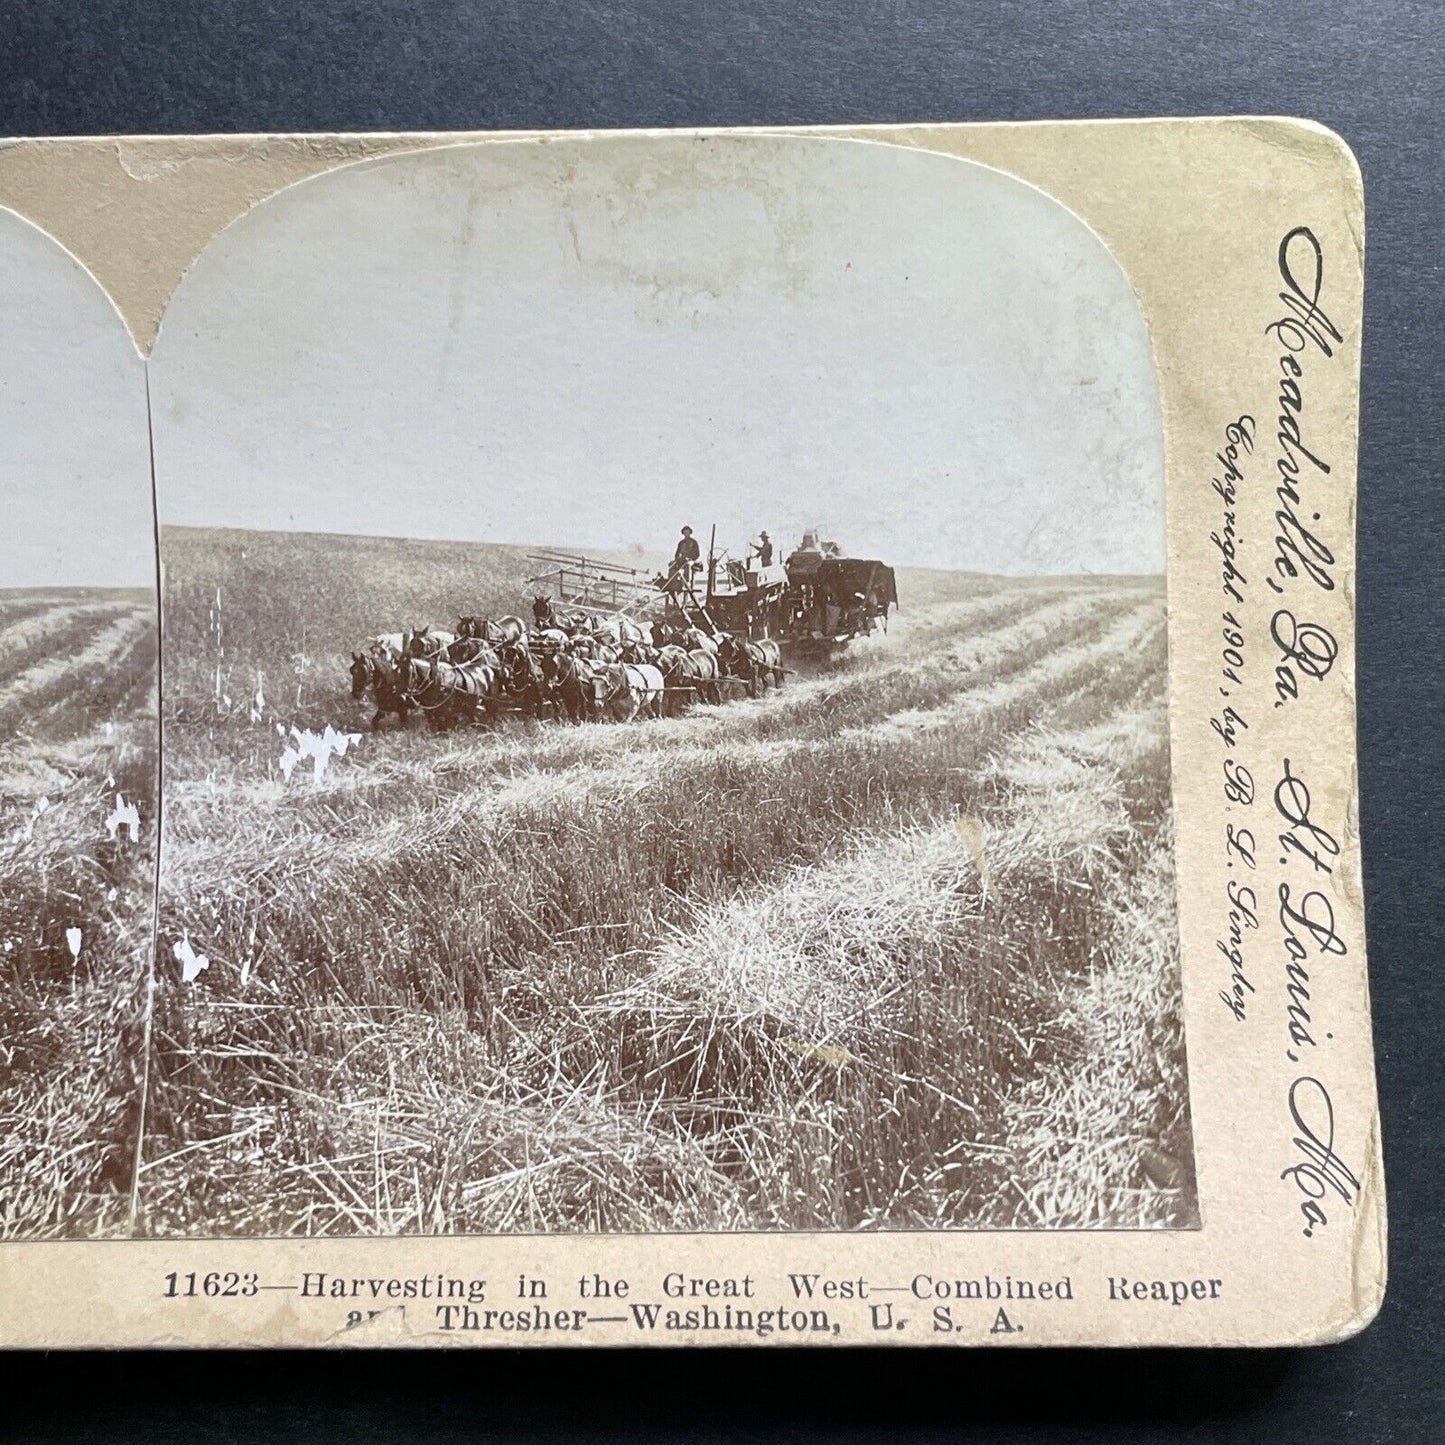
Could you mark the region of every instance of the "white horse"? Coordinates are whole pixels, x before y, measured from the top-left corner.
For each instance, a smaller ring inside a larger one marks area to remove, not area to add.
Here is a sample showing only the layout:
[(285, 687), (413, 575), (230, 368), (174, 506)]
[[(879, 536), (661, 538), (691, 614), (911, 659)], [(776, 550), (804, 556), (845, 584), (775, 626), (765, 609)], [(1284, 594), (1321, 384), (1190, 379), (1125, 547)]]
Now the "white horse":
[(395, 633), (379, 634), (367, 640), (367, 651), (385, 656), (393, 662), (403, 654), (406, 640), (405, 634), (397, 632)]
[(662, 715), (665, 681), (659, 668), (649, 664), (627, 664), (615, 663), (601, 666), (596, 673), (604, 684), (599, 699), (599, 710), (619, 722), (630, 722), (639, 715), (656, 718)]
[(716, 658), (719, 648), (717, 639), (710, 636), (697, 627), (690, 627), (683, 634), (684, 640), (683, 645), (690, 651), (703, 651)]

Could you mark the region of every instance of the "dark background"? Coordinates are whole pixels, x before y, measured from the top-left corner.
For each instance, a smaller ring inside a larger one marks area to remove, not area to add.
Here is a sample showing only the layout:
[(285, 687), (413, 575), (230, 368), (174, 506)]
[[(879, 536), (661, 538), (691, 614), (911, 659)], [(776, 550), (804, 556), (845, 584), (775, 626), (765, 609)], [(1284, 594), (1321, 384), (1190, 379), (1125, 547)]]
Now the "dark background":
[(1431, 3), (1276, 3), (1268, 7), (1208, 0), (1004, 0), (1001, 4), (640, 1), (236, 0), (222, 4), (164, 0), (0, 0), (0, 135), (662, 126), (1269, 114), (1309, 116), (1341, 132), (1361, 160), (1367, 191), (1367, 283), (1359, 505), (1359, 690), (1362, 813), (1370, 954), (1390, 1212), (1391, 1285), (1380, 1319), (1357, 1339), (1319, 1350), (1246, 1352), (719, 1352), (568, 1355), (541, 1354), (35, 1356), (12, 1362), (3, 1433), (18, 1439), (450, 1441), (485, 1436), (527, 1439), (972, 1438), (1061, 1439), (1083, 1432), (1113, 1439), (1421, 1442), (1445, 1438), (1437, 1049), (1442, 1038), (1440, 721), (1445, 453), (1445, 376), (1436, 349), (1445, 317), (1440, 235), (1445, 211), (1445, 8)]

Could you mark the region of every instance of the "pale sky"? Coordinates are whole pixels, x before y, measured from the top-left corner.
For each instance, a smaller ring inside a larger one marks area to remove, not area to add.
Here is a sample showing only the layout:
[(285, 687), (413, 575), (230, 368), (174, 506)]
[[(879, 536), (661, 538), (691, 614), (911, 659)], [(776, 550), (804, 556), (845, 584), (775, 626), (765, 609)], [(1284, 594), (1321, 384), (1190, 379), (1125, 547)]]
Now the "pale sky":
[(144, 368), (119, 317), (98, 285), (55, 240), (11, 212), (0, 208), (0, 532), (0, 587), (74, 586), (149, 587), (155, 582), (155, 555)]
[(367, 163), (292, 187), (232, 225), (197, 260), (169, 304), (151, 363), (161, 522), (669, 551), (683, 522), (735, 546), (765, 526), (785, 548), (813, 524), (850, 551), (900, 564), (1006, 572), (1163, 571), (1163, 454), (1158, 391), (1145, 324), (1129, 284), (1101, 242), (1059, 204), (1013, 178), (952, 158), (868, 143), (812, 138), (667, 137), (458, 147)]

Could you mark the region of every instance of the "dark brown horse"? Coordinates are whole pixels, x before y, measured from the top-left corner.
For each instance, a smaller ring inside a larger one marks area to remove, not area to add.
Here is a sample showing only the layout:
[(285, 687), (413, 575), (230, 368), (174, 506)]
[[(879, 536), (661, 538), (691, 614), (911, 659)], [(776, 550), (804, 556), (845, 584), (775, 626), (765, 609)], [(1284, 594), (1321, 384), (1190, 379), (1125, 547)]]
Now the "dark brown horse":
[(535, 595), (533, 601), (532, 610), (537, 630), (557, 629), (571, 635), (586, 626), (589, 620), (585, 613), (556, 607), (549, 595)]
[(554, 707), (559, 715), (574, 723), (592, 720), (596, 717), (599, 704), (599, 683), (596, 669), (591, 662), (567, 652), (547, 653), (542, 660), (543, 676)]
[(717, 668), (716, 659), (706, 653), (691, 653), (681, 646), (670, 644), (657, 650), (656, 663), (664, 678), (664, 714), (674, 717), (684, 712), (696, 701), (717, 702), (716, 689)]
[(541, 721), (549, 717), (561, 718), (563, 714), (560, 702), (547, 678), (543, 657), (523, 650), (519, 669), (513, 673), (507, 684), (507, 689), (524, 712)]
[(525, 638), (526, 628), (521, 618), (509, 615), (495, 619), (491, 619), (474, 616), (465, 616), (460, 618), (457, 625), (456, 635), (458, 639), (467, 638), (479, 639), (495, 647), (522, 642)]
[(407, 691), (425, 716), (431, 729), (438, 730), (476, 720), (491, 720), (499, 692), (498, 670), (481, 662), (454, 664), (440, 658), (405, 657), (400, 661), (399, 670)]
[(404, 633), (404, 644), (402, 650), (404, 656), (418, 658), (434, 658), (442, 656), (445, 652), (456, 640), (455, 634), (428, 626), (413, 628)]
[(390, 656), (380, 650), (369, 653), (353, 652), (350, 669), (352, 700), (360, 700), (370, 686), (376, 707), (371, 723), (372, 730), (378, 730), (384, 717), (392, 713), (405, 728), (409, 714), (415, 709), (415, 703), (404, 688), (396, 664)]
[(500, 666), (500, 659), (496, 651), (491, 645), (474, 635), (459, 633), (456, 640), (442, 651), (443, 660), (459, 665), (472, 662), (479, 662), (492, 667)]
[(758, 697), (771, 686), (781, 686), (784, 674), (779, 645), (771, 639), (751, 641), (724, 634), (718, 643), (718, 661), (723, 675), (739, 678), (746, 683), (749, 696)]
[(525, 637), (500, 644), (496, 650), (501, 676), (502, 691), (517, 695), (524, 691), (528, 685), (532, 674), (528, 642)]

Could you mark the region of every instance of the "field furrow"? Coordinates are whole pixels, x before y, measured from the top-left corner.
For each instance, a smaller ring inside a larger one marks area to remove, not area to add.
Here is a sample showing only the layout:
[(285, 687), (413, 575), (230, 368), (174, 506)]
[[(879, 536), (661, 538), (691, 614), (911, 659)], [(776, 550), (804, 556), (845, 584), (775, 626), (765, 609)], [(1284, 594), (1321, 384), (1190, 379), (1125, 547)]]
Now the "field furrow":
[(90, 697), (98, 694), (100, 711), (110, 711), (112, 690), (120, 697), (133, 683), (124, 666), (147, 650), (154, 656), (154, 615), (133, 608), (92, 625), (77, 621), (45, 647), (40, 658), (14, 672), (0, 687), (0, 728), (20, 729), (73, 697), (83, 708)]
[(128, 615), (135, 615), (139, 610), (135, 603), (120, 598), (88, 603), (69, 601), (29, 611), (23, 617), (14, 620), (0, 619), (0, 648), (15, 670), (22, 671), (49, 655), (68, 653), (94, 633), (95, 629)]
[[(714, 1104), (718, 1167), (745, 1175), (744, 1192), (795, 1226), (876, 1224), (880, 1210), (898, 1222), (939, 1226), (968, 1220), (1003, 1228), (1045, 1222), (1089, 1227), (1123, 1217), (1136, 1227), (1184, 1223), (1193, 1216), (1187, 1195), (1146, 1188), (1143, 1153), (1188, 1160), (1170, 838), (1130, 808), (1117, 787), (1120, 771), (1154, 773), (1165, 744), (1160, 710), (1124, 708), (1079, 730), (1022, 736), (987, 767), (1010, 793), (963, 828), (956, 817), (881, 840), (858, 839), (841, 857), (699, 911), (693, 923), (634, 963), (631, 983), (591, 1007), (598, 1026), (618, 1036), (639, 1086), (696, 1114)], [(721, 1104), (761, 1090), (794, 1100), (789, 1129)], [(1051, 919), (1052, 957), (1037, 956), (1032, 928), (1018, 926), (1017, 908), (1025, 900)], [(850, 1110), (860, 1127), (843, 1135), (823, 1123), (840, 1099), (861, 1093), (873, 1107)], [(1138, 1108), (1137, 1080), (1164, 1060), (1173, 1075), (1148, 1109)], [(877, 1177), (872, 1160), (938, 1160), (918, 1177)], [(845, 1217), (817, 1216), (819, 1169), (826, 1171)], [(1137, 861), (1143, 888), (1120, 877), (1120, 860)]]
[(26, 644), (30, 634), (30, 624), (54, 612), (63, 605), (55, 598), (39, 597), (28, 591), (21, 595), (9, 593), (0, 588), (0, 640), (8, 647)]

